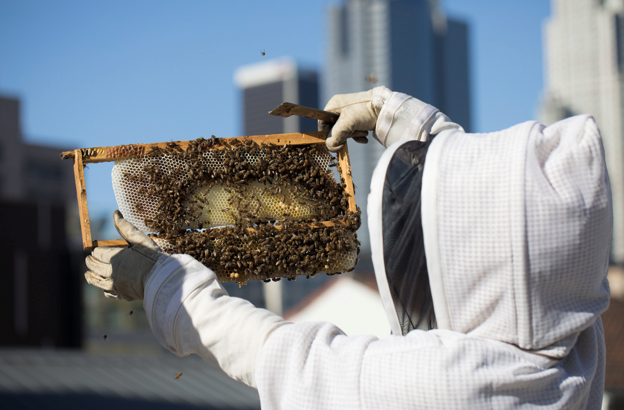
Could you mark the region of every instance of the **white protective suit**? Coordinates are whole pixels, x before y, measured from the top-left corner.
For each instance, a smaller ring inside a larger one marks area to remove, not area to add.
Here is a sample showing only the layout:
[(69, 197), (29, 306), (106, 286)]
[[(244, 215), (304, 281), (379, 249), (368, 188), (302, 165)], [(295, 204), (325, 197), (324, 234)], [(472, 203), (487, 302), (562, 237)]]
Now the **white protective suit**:
[[(399, 93), (392, 93), (381, 112), (375, 138), (393, 143), (381, 158), (370, 188), (369, 215), (374, 263), (381, 294), (394, 334), (381, 341), (373, 336), (348, 337), (330, 323), (290, 323), (243, 300), (230, 297), (217, 282), (214, 273), (188, 256), (178, 255), (158, 261), (146, 282), (144, 304), (153, 331), (162, 345), (180, 357), (194, 353), (221, 367), (228, 375), (258, 388), (263, 409), (500, 409), (523, 408), (567, 409), (600, 409), (604, 378), (604, 342), (600, 317), (609, 304), (609, 290), (606, 278), (612, 225), (611, 198), (600, 135), (592, 116), (577, 116), (547, 127), (531, 121), (500, 132), (485, 134), (467, 134), (432, 107)], [(437, 134), (428, 146), (422, 180), (422, 228), (437, 330), (412, 330), (403, 337), (384, 275), (384, 246), (378, 246), (382, 240), (380, 192), (389, 162), (402, 147)]]

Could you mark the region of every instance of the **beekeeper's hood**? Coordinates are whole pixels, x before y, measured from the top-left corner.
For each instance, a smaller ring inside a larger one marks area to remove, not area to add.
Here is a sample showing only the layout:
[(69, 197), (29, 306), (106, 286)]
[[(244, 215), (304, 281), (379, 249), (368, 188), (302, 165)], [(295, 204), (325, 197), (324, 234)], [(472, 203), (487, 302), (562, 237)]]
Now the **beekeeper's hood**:
[(487, 134), (466, 134), (459, 130), (444, 131), (429, 142), (401, 141), (389, 147), (381, 158), (373, 176), (368, 208), (373, 261), (382, 298), (394, 334), (405, 334), (415, 328), (427, 329), (435, 327), (508, 343), (554, 358), (565, 357), (581, 331), (592, 325), (609, 304), (609, 291), (606, 275), (608, 266), (612, 223), (611, 196), (600, 135), (592, 116), (577, 116), (546, 127), (532, 121), (500, 132)]

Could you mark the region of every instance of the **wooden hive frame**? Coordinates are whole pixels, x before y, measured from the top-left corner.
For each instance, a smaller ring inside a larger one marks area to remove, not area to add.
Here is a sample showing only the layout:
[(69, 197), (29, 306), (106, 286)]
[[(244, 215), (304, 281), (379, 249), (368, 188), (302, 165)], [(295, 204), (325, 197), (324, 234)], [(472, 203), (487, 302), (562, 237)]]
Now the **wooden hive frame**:
[[(87, 201), (87, 192), (84, 174), (84, 167), (88, 164), (93, 163), (110, 162), (123, 159), (142, 157), (154, 146), (163, 149), (167, 148), (167, 142), (157, 143), (85, 148), (62, 152), (61, 159), (74, 159), (74, 174), (82, 235), (83, 249), (90, 250), (96, 247), (119, 246), (129, 246), (125, 239), (110, 240), (96, 240), (92, 239)], [(226, 138), (218, 138), (226, 143), (233, 140), (251, 140), (259, 144), (292, 145), (324, 144), (327, 136), (327, 131), (262, 135)], [(348, 210), (355, 213), (357, 209), (355, 201), (350, 160), (346, 142), (344, 146), (338, 153), (338, 158), (341, 170), (341, 177), (345, 180), (348, 197)], [(312, 228), (326, 226), (333, 226), (332, 222), (324, 221), (310, 225)], [(186, 149), (190, 141), (174, 141), (182, 150)], [(211, 149), (224, 149), (223, 144), (212, 146)], [(126, 152), (126, 155), (114, 154)]]

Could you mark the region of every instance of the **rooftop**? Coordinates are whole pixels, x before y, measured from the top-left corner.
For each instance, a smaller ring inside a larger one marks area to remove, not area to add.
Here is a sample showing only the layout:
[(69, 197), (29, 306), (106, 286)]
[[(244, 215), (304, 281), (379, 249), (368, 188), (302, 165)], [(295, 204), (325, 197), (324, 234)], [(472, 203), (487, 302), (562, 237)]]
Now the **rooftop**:
[[(178, 358), (169, 353), (149, 356), (96, 355), (78, 351), (24, 350), (2, 349), (0, 353), (0, 408), (57, 409), (131, 409), (135, 410), (152, 409), (158, 410), (179, 409), (260, 409), (259, 397), (256, 390), (231, 379), (218, 369), (205, 363), (197, 356)], [(176, 379), (179, 373), (183, 374)]]

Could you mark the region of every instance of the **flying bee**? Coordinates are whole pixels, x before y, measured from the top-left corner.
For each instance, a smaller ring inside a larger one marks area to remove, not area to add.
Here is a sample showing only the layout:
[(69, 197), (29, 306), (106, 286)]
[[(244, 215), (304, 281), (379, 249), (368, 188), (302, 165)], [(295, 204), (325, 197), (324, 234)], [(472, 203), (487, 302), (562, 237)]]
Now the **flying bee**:
[(176, 378), (176, 380), (180, 378), (183, 374), (182, 372), (178, 373), (177, 373), (174, 378), (175, 380)]
[(265, 56), (266, 52), (265, 54), (265, 50), (262, 50), (261, 52), (261, 56)]
[(109, 337), (105, 334), (103, 337), (104, 340), (106, 341), (108, 338)]

